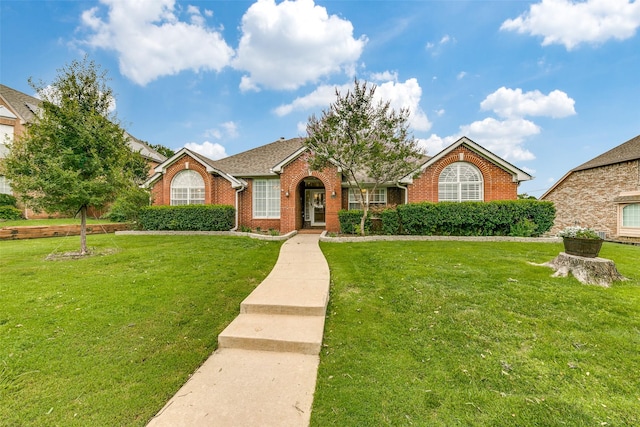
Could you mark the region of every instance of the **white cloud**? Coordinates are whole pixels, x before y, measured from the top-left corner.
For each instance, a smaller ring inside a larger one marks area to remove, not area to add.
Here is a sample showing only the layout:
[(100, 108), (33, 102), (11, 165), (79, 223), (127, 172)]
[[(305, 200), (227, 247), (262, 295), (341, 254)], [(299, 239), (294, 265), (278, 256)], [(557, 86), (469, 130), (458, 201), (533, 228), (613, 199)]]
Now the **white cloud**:
[(626, 0), (590, 0), (578, 2), (571, 0), (543, 0), (539, 3), (531, 5), (529, 11), (522, 14), (516, 18), (507, 20), (500, 26), (501, 30), (517, 31), (518, 33), (544, 37), (541, 45), (562, 44), (569, 50), (582, 43), (600, 44), (610, 39), (624, 40), (633, 37), (640, 24), (640, 1), (633, 2)]
[(564, 92), (555, 90), (546, 95), (537, 90), (523, 93), (521, 88), (513, 89), (502, 87), (489, 95), (481, 102), (480, 106), (482, 110), (491, 110), (500, 116), (507, 118), (531, 116), (545, 116), (555, 118), (560, 118), (570, 116), (576, 114), (574, 107), (575, 101)]
[(249, 72), (241, 80), (240, 88), (244, 91), (264, 88), (293, 90), (307, 83), (317, 82), (321, 77), (340, 72), (352, 73), (367, 41), (365, 36), (354, 39), (352, 23), (335, 15), (329, 16), (325, 8), (314, 4), (314, 0), (286, 1), (276, 4), (274, 0), (259, 0), (247, 10), (242, 19), (242, 35), (233, 65), (237, 69)]
[(397, 71), (383, 71), (385, 72), (377, 73), (372, 73), (369, 78), (373, 81), (377, 82), (384, 81), (398, 81), (398, 75)]
[[(414, 130), (421, 131), (428, 131), (431, 127), (431, 123), (426, 114), (421, 108), (419, 104), (422, 96), (422, 90), (418, 83), (417, 79), (411, 78), (402, 83), (394, 81), (389, 81), (378, 85), (375, 94), (375, 98), (390, 102), (392, 108), (398, 110), (402, 108), (409, 108), (411, 114), (409, 120), (411, 126)], [(311, 93), (305, 96), (297, 98), (289, 104), (285, 104), (278, 107), (273, 111), (279, 116), (283, 116), (289, 114), (294, 111), (301, 111), (313, 109), (319, 107), (325, 109), (336, 100), (336, 86), (323, 85), (319, 87)], [(353, 84), (348, 84), (337, 87), (338, 91), (343, 94), (352, 89)]]
[(284, 116), (289, 114), (294, 111), (303, 111), (318, 108), (316, 107), (327, 108), (333, 102), (336, 100), (336, 88), (340, 93), (345, 93), (353, 87), (352, 83), (339, 86), (325, 85), (319, 86), (311, 93), (302, 97), (299, 97), (289, 104), (285, 104), (278, 107), (273, 111), (279, 116)]
[(190, 23), (180, 21), (176, 15), (175, 0), (142, 0), (138, 1), (100, 0), (108, 9), (107, 18), (100, 17), (102, 10), (99, 6), (86, 11), (82, 15), (82, 23), (91, 33), (84, 42), (92, 47), (115, 51), (118, 57), (120, 72), (138, 85), (144, 85), (162, 76), (176, 74), (184, 70), (220, 70), (229, 64), (234, 53), (224, 40), (219, 32), (205, 26), (205, 19), (198, 8), (190, 5), (186, 11), (190, 18)]
[(381, 84), (376, 88), (375, 96), (379, 99), (390, 101), (391, 107), (397, 110), (404, 108), (409, 108), (410, 112), (409, 122), (412, 128), (417, 131), (428, 131), (432, 126), (426, 114), (421, 108), (419, 104), (422, 96), (422, 90), (416, 78), (411, 78), (402, 83), (391, 81)]
[(185, 148), (194, 151), (207, 157), (213, 160), (216, 160), (224, 158), (228, 156), (225, 149), (221, 144), (206, 141), (201, 144), (196, 143), (192, 142), (185, 144)]
[(453, 136), (442, 138), (435, 134), (432, 134), (428, 139), (417, 138), (418, 147), (422, 149), (424, 153), (430, 156), (434, 156), (445, 148), (450, 145), (458, 139)]
[(486, 118), (467, 125), (461, 126), (459, 134), (454, 138), (454, 141), (462, 136), (466, 136), (494, 153), (510, 161), (523, 161), (535, 159), (535, 155), (531, 152), (523, 147), (526, 138), (539, 134), (542, 130), (539, 126), (528, 120), (520, 118), (502, 120), (498, 120), (494, 118)]
[(231, 138), (235, 138), (239, 136), (237, 124), (232, 121), (221, 123), (218, 128), (214, 128), (208, 129), (204, 132), (204, 136), (209, 138), (220, 139), (224, 137)]
[(459, 72), (457, 76), (456, 75), (457, 80), (460, 80), (464, 78), (467, 74), (465, 71), (460, 71), (462, 72)]
[(448, 35), (444, 35), (438, 42), (428, 42), (425, 47), (429, 51), (431, 51), (432, 55), (435, 56), (439, 55), (442, 51), (445, 45), (456, 42), (456, 39)]

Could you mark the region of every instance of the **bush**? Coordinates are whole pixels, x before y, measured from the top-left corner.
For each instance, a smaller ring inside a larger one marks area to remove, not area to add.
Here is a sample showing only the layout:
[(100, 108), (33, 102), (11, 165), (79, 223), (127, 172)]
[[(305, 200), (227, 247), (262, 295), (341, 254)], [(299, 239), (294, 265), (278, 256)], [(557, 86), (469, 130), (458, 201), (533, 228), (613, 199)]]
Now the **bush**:
[[(348, 234), (360, 234), (360, 222), (363, 214), (363, 210), (340, 210), (338, 213), (339, 220), (341, 233)], [(372, 226), (371, 221), (370, 214), (365, 221), (365, 232), (367, 235), (370, 231)]]
[(184, 205), (182, 206), (149, 206), (141, 209), (139, 215), (139, 225), (144, 230), (165, 230), (188, 231), (228, 231), (234, 226), (235, 211), (234, 207), (226, 205)]
[(17, 208), (13, 206), (0, 206), (0, 220), (15, 220), (22, 219), (22, 212)]
[(138, 222), (141, 209), (149, 205), (150, 195), (148, 190), (140, 188), (134, 188), (127, 191), (116, 199), (105, 216), (109, 220), (117, 222)]
[(464, 202), (418, 203), (399, 205), (394, 216), (392, 212), (386, 211), (382, 216), (383, 223), (382, 227), (384, 234), (480, 236), (539, 236), (551, 229), (555, 216), (555, 208), (551, 202), (543, 202), (535, 200), (512, 200), (508, 201), (476, 202)]
[(13, 196), (8, 194), (0, 193), (0, 206), (11, 206), (17, 208), (17, 201), (16, 197)]

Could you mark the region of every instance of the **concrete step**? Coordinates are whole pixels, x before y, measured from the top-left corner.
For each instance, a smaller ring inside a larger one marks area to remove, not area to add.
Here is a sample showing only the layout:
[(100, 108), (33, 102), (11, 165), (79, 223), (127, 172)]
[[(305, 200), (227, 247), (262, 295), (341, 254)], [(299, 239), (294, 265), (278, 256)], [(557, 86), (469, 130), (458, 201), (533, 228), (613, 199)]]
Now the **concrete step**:
[(306, 316), (263, 314), (240, 314), (218, 337), (219, 348), (234, 348), (239, 349), (297, 353), (309, 355), (318, 355), (321, 348), (325, 316)]
[(302, 316), (325, 316), (329, 295), (329, 279), (305, 279), (293, 280), (289, 278), (271, 276), (266, 279), (241, 303), (240, 312), (246, 314), (252, 313), (297, 315)]

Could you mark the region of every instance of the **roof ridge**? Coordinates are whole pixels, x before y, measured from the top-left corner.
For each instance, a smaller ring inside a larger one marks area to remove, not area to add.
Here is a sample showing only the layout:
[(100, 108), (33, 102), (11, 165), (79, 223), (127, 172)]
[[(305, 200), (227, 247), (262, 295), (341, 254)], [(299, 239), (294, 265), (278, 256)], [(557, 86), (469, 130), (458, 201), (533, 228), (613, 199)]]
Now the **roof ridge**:
[(640, 135), (638, 135), (625, 142), (612, 148), (611, 149), (572, 169), (572, 171), (578, 171), (625, 162), (640, 159)]

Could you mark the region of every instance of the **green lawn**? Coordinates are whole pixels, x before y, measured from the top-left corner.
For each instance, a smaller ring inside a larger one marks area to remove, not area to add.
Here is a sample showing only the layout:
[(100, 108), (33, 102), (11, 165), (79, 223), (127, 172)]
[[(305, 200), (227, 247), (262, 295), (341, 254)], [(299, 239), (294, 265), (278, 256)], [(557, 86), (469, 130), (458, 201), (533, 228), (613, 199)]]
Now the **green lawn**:
[(216, 347), (217, 335), (239, 313), (239, 304), (268, 273), (276, 261), (281, 244), (236, 237), (182, 236), (126, 236), (100, 235), (88, 237), (88, 243), (98, 254), (85, 259), (44, 261), (48, 254), (77, 250), (77, 237), (14, 241), (0, 241), (0, 426), (144, 426)]
[[(54, 225), (52, 226), (65, 225), (80, 225), (80, 218), (53, 218), (51, 219), (46, 219), (12, 220), (0, 221), (0, 228), (6, 227), (25, 226), (47, 226)], [(87, 224), (104, 224), (114, 222), (109, 220), (93, 219), (87, 219)]]
[(349, 244), (321, 243), (331, 269), (332, 287), (311, 426), (560, 426), (640, 426), (640, 247), (605, 244), (600, 256), (614, 260), (622, 274), (632, 279), (607, 289), (584, 285), (572, 278), (550, 278), (552, 270), (528, 264), (549, 261), (562, 250), (561, 244), (525, 243), (411, 242), (375, 242)]

